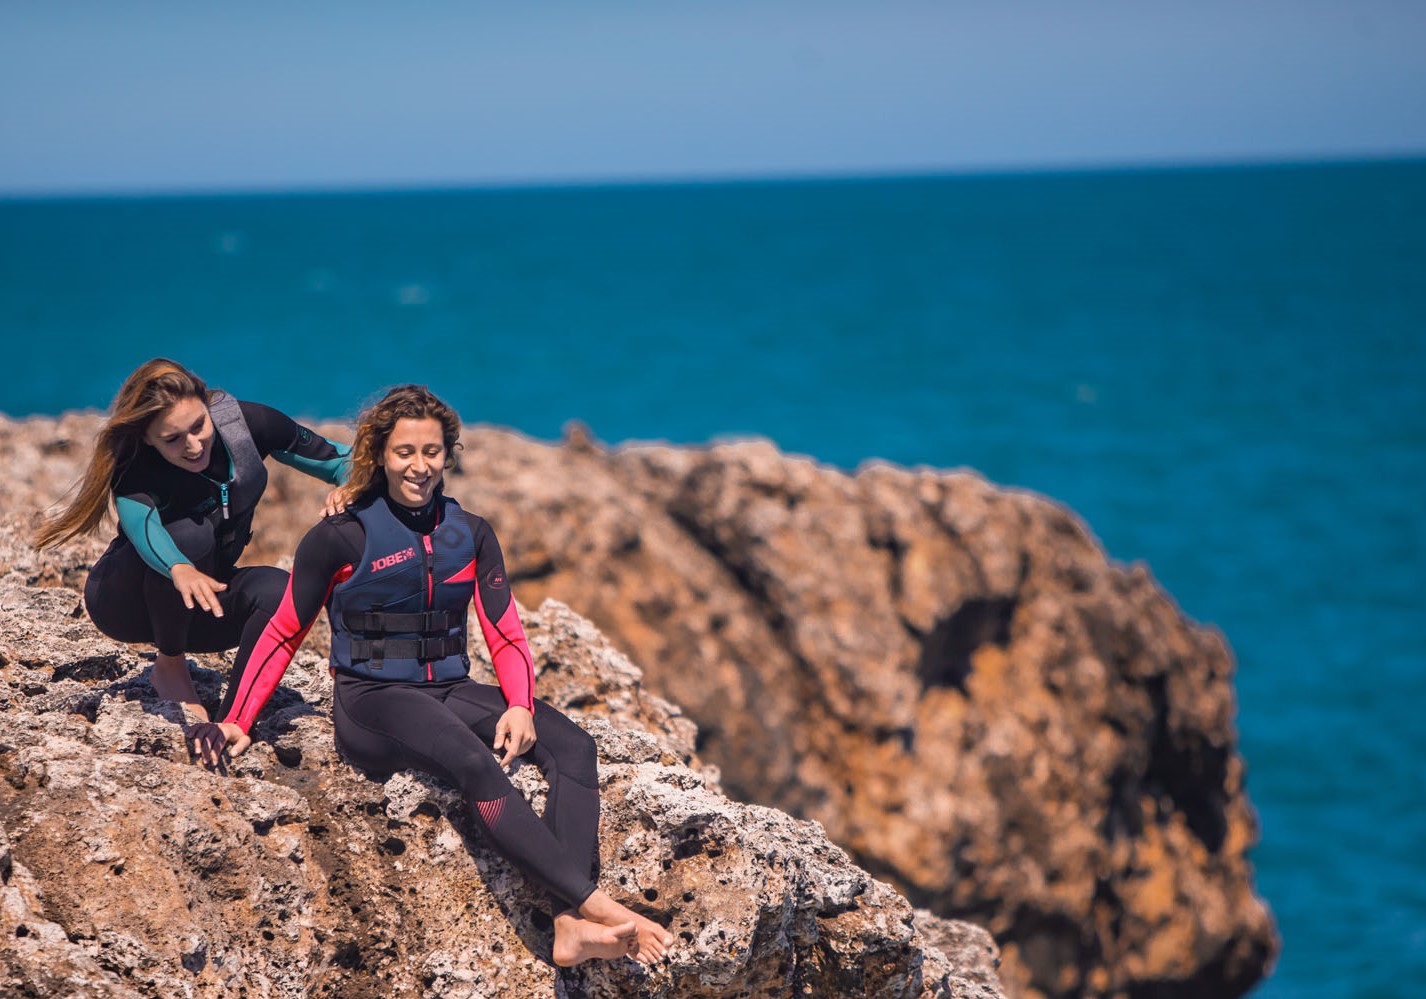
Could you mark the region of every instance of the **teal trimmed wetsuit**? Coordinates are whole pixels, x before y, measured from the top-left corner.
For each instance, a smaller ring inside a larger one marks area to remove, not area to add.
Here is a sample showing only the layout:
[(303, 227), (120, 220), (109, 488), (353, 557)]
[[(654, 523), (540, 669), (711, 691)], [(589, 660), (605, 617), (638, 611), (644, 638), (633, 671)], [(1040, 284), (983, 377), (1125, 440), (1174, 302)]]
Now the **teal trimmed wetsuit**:
[[(121, 531), (91, 571), (85, 589), (85, 607), (98, 630), (121, 642), (154, 644), (164, 655), (222, 651), (255, 641), (268, 617), (276, 610), (286, 586), (287, 573), (274, 567), (237, 567), (238, 560), (252, 536), (252, 519), (268, 480), (264, 460), (267, 456), (334, 485), (345, 477), (349, 447), (324, 438), (271, 407), (216, 394), (208, 406), (215, 428), (209, 464), (200, 474), (176, 467), (147, 445), (115, 475), (112, 487)], [(172, 566), (185, 563), (228, 585), (219, 595), (225, 617), (186, 607), (171, 580)]]

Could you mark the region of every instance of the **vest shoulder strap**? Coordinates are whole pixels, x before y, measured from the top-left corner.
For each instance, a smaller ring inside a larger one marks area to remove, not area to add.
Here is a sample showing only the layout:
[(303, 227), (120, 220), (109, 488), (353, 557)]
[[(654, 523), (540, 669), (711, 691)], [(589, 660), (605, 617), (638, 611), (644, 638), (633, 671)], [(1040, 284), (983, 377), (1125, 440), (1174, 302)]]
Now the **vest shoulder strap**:
[(236, 398), (225, 393), (209, 403), (209, 411), (232, 460), (233, 470), (231, 503), (234, 507), (241, 510), (255, 505), (266, 487), (266, 470)]

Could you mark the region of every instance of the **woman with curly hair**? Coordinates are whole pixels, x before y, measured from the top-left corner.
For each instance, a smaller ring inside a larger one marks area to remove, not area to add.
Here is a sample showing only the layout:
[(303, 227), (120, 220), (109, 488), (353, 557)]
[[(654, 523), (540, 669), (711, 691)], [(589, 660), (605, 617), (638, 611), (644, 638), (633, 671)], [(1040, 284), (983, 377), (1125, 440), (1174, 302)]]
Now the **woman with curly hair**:
[[(382, 780), (401, 768), (429, 773), (461, 790), (491, 843), (543, 886), (555, 901), (553, 962), (567, 967), (594, 958), (631, 957), (646, 963), (663, 958), (673, 938), (662, 926), (615, 901), (597, 885), (599, 794), (594, 739), (556, 709), (535, 698), (532, 658), (510, 589), (499, 544), (489, 523), (442, 494), (443, 471), (452, 465), (462, 424), (454, 411), (423, 386), (404, 385), (391, 390), (359, 418), (344, 512), (316, 524), (298, 544), (287, 593), (253, 649), (240, 651), (220, 728), (234, 755), (250, 746), (249, 730), (324, 605), (332, 628), (333, 718), (337, 750), (349, 763)], [(542, 819), (513, 787), (503, 768), (525, 754), (534, 760), (550, 784)], [(467, 611), (473, 604), (499, 685), (479, 684), (468, 676)]]

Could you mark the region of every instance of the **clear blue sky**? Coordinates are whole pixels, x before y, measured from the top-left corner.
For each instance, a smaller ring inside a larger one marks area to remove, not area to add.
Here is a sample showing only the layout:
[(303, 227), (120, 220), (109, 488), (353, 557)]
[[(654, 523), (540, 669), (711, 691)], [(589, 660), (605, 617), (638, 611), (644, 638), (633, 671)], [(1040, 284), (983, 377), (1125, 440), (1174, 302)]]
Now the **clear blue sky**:
[(0, 194), (268, 189), (786, 176), (1426, 156), (1426, 3), (1421, 0), (1022, 0), (899, 0), (763, 2), (333, 3), (140, 3), (11, 3), (0, 16)]

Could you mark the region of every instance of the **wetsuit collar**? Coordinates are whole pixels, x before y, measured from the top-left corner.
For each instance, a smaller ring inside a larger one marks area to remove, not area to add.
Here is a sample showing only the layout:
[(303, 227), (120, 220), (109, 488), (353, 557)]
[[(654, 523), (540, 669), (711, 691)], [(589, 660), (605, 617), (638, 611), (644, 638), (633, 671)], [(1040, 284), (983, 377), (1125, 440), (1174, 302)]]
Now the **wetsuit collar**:
[(423, 507), (417, 508), (408, 507), (393, 500), (388, 493), (383, 493), (382, 497), (395, 518), (403, 525), (419, 534), (430, 534), (439, 523), (442, 492), (438, 487), (428, 502)]
[(209, 462), (201, 474), (215, 482), (227, 482), (232, 476), (232, 470), (228, 449), (220, 434), (215, 431), (210, 449), (210, 458)]

